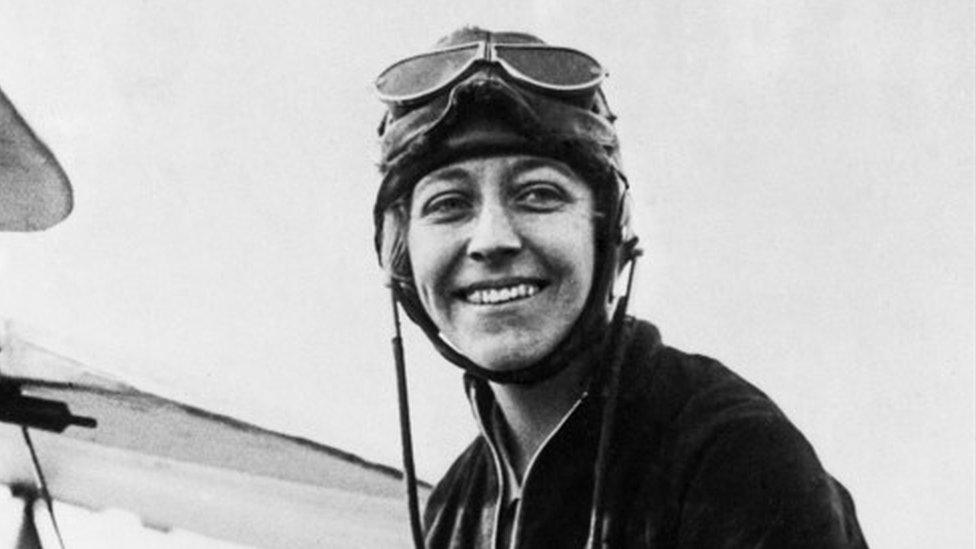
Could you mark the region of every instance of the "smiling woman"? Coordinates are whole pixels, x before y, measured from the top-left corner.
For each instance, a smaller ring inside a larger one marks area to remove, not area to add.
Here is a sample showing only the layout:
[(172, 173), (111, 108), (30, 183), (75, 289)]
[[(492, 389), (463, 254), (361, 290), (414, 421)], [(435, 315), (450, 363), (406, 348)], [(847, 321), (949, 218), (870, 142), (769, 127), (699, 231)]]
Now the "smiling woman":
[[(808, 442), (766, 395), (714, 360), (665, 347), (655, 326), (625, 315), (631, 284), (622, 295), (614, 295), (614, 282), (639, 255), (629, 221), (628, 184), (621, 167), (613, 117), (599, 88), (606, 71), (591, 57), (575, 50), (551, 47), (528, 35), (466, 28), (449, 35), (431, 52), (410, 57), (386, 69), (376, 83), (388, 110), (381, 125), (383, 179), (374, 210), (377, 249), (395, 300), (445, 357), (466, 371), (465, 388), (481, 433), (453, 465), (429, 498), (422, 527), (411, 499), (415, 545), (434, 548), (567, 547), (865, 547), (849, 493), (821, 465)], [(412, 480), (412, 460), (401, 351), (397, 347), (407, 478)]]
[(593, 221), (594, 206), (591, 189), (568, 166), (557, 161), (527, 156), (496, 156), (458, 161), (429, 173), (416, 184), (411, 201), (408, 246), (419, 300), (445, 339), (474, 362), (492, 370), (510, 370), (528, 366), (547, 355), (567, 333), (581, 312), (592, 282), (594, 254)]

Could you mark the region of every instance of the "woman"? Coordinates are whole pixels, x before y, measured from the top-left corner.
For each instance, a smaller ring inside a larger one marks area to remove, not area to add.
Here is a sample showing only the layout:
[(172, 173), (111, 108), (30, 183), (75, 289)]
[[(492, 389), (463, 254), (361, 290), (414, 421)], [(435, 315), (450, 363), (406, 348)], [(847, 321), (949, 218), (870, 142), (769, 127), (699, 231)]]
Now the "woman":
[[(377, 249), (396, 301), (449, 361), (465, 369), (465, 388), (482, 433), (456, 461), (428, 499), (422, 535), (415, 524), (415, 542), (430, 547), (865, 547), (849, 495), (820, 465), (810, 445), (765, 395), (713, 360), (664, 346), (654, 326), (625, 316), (629, 288), (615, 296), (614, 284), (638, 256), (628, 217), (629, 202), (612, 115), (598, 86), (606, 73), (594, 59), (578, 51), (548, 46), (530, 35), (465, 28), (442, 39), (432, 51), (395, 63), (376, 82), (388, 110), (380, 127), (383, 179), (374, 210)], [(404, 414), (405, 466), (412, 483), (408, 420)]]

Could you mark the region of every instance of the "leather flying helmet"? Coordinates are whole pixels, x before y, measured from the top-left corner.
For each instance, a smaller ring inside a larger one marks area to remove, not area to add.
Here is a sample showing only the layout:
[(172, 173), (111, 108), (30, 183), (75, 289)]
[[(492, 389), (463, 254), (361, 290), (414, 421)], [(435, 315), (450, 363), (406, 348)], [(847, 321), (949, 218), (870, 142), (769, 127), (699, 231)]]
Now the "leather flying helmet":
[[(397, 301), (445, 358), (479, 378), (500, 383), (532, 384), (555, 375), (581, 353), (599, 351), (609, 324), (613, 285), (622, 266), (632, 257), (637, 240), (630, 228), (627, 183), (621, 167), (619, 145), (611, 113), (599, 84), (606, 73), (595, 60), (580, 51), (550, 46), (532, 35), (464, 28), (441, 39), (430, 52), (410, 57), (387, 68), (376, 82), (380, 98), (389, 106), (379, 126), (382, 180), (374, 207), (375, 247)], [(594, 281), (583, 311), (563, 340), (541, 361), (515, 371), (493, 371), (476, 364), (446, 343), (419, 301), (411, 272), (406, 239), (410, 195), (419, 178), (442, 166), (467, 158), (500, 154), (533, 154), (567, 163), (592, 187), (596, 201), (596, 251)]]

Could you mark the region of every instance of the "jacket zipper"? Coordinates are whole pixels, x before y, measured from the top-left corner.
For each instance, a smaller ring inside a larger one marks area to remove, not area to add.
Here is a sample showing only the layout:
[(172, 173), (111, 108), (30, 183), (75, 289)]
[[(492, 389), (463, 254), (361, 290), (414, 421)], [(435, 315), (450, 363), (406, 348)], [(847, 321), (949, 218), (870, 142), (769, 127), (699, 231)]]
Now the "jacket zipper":
[(495, 470), (498, 489), (495, 504), (495, 508), (492, 531), (492, 536), (491, 545), (492, 549), (499, 549), (499, 528), (500, 516), (502, 508), (502, 501), (505, 496), (503, 471), (500, 454), (495, 445), (494, 441), (486, 431), (484, 422), (480, 412), (476, 388), (472, 385), (470, 389), (469, 399), (471, 402), (478, 427), (489, 448), (492, 455)]
[[(530, 460), (522, 479), (521, 486), (521, 494), (526, 493), (526, 489), (534, 466), (538, 458), (549, 443), (578, 408), (586, 397), (588, 393), (584, 392), (560, 421), (556, 426), (543, 441)], [(519, 532), (522, 520), (524, 505), (524, 498), (520, 497), (520, 501), (513, 520), (511, 540), (511, 545), (507, 549), (517, 549), (519, 542)], [(494, 527), (495, 531), (494, 536), (497, 536), (498, 528), (497, 515)]]

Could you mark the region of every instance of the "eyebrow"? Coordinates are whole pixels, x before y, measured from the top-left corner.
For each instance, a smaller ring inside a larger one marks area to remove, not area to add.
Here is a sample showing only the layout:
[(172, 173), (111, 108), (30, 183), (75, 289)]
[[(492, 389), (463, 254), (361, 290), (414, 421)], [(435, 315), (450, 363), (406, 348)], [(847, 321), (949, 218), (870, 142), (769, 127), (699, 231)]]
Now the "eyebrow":
[[(543, 169), (551, 169), (568, 178), (575, 179), (583, 179), (567, 165), (559, 161), (544, 157), (527, 156), (518, 158), (505, 168), (510, 177), (514, 173)], [(469, 169), (458, 166), (446, 166), (429, 173), (418, 181), (413, 192), (417, 192), (429, 185), (439, 183), (467, 183), (476, 178)]]
[(580, 178), (573, 170), (563, 163), (552, 159), (541, 157), (525, 157), (517, 160), (510, 165), (509, 170), (513, 172), (518, 171), (526, 171), (538, 169), (552, 169), (567, 177), (580, 179)]
[(463, 168), (454, 166), (448, 166), (429, 173), (418, 181), (418, 185), (423, 184), (427, 182), (442, 181), (446, 180), (455, 181), (459, 180), (466, 181), (471, 178), (469, 171)]

